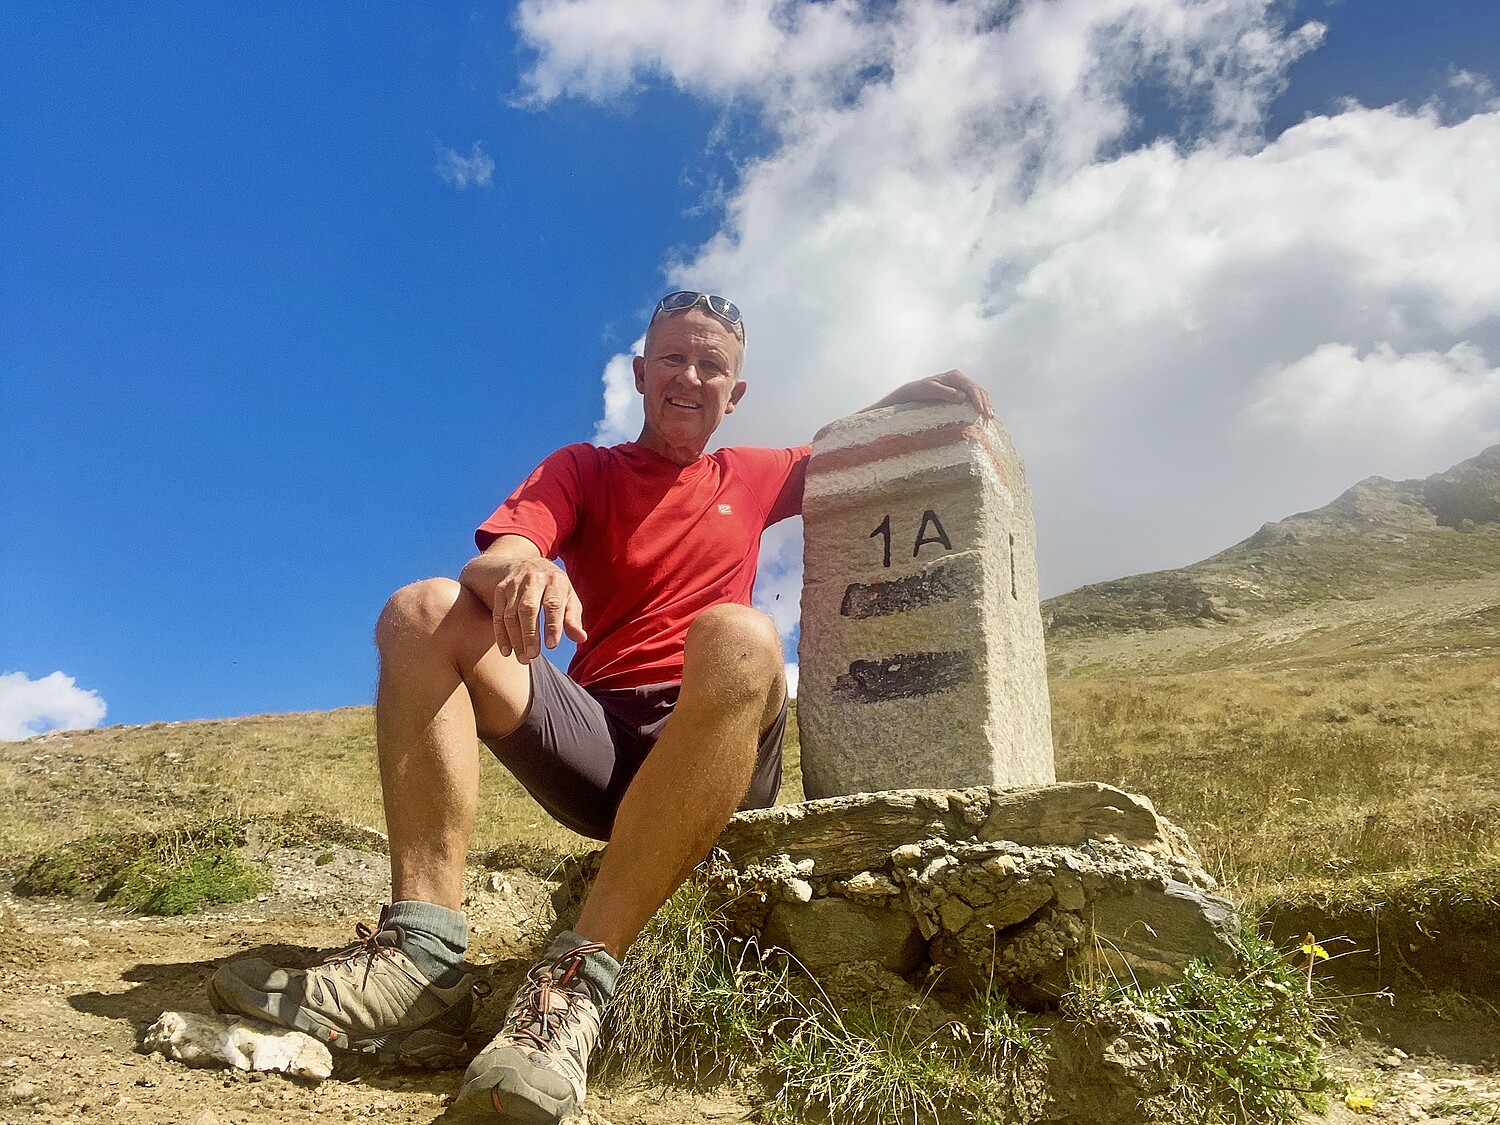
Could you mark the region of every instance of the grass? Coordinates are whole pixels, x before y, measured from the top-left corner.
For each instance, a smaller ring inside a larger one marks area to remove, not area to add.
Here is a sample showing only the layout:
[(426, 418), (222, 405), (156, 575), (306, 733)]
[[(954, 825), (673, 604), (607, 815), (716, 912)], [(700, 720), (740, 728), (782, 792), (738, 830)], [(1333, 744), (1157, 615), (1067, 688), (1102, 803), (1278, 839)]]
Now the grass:
[(1150, 797), (1159, 810), (1186, 830), (1211, 870), (1241, 896), (1259, 898), (1326, 880), (1399, 871), (1430, 871), (1486, 865), (1500, 859), (1500, 772), (1500, 659), (1427, 657), (1381, 662), (1346, 661), (1152, 676), (1098, 672), (1052, 681), (1055, 743), (1059, 778), (1101, 780)]
[(101, 834), (45, 851), (22, 871), (15, 887), (22, 894), (86, 897), (150, 915), (174, 916), (201, 911), (205, 906), (246, 901), (270, 886), (269, 876), (244, 860), (238, 846), (243, 842), (240, 826), (220, 823), (150, 834)]
[(707, 1082), (758, 1076), (770, 1089), (762, 1114), (767, 1121), (803, 1121), (810, 1112), (833, 1121), (891, 1122), (956, 1118), (976, 1122), (1007, 1119), (993, 1115), (1001, 1106), (1023, 1111), (1037, 1094), (1042, 1044), (1026, 1017), (1015, 1013), (997, 996), (980, 1003), (971, 1025), (943, 1029), (928, 1038), (914, 1035), (910, 1021), (883, 1011), (853, 1012), (836, 1006), (798, 966), (779, 951), (760, 952), (752, 943), (734, 941), (714, 920), (702, 888), (689, 883), (660, 912), (630, 952), (603, 1041), (600, 1068), (603, 1074), (665, 1073), (680, 1081)]
[[(53, 735), (20, 743), (0, 743), (0, 867), (12, 870), (44, 848), (57, 846), (60, 825), (70, 840), (100, 833), (139, 833), (198, 821), (227, 822), (315, 813), (354, 826), (384, 828), (371, 708), (359, 707), (327, 712), (110, 728)], [(480, 816), (473, 847), (484, 851), (521, 840), (565, 854), (587, 844), (583, 839), (555, 824), (486, 751), (482, 756)]]
[[(1500, 867), (1500, 656), (1463, 654), (1377, 659), (1345, 654), (1345, 659), (1150, 675), (1094, 664), (1051, 682), (1058, 777), (1104, 781), (1149, 796), (1160, 811), (1186, 829), (1210, 871), (1257, 912), (1346, 885), (1362, 876), (1421, 881), (1441, 873)], [(38, 856), (87, 839), (149, 835), (160, 831), (316, 814), (327, 818), (316, 831), (331, 836), (335, 825), (383, 825), (370, 709), (352, 708), (333, 712), (74, 732), (0, 746), (0, 866), (16, 873)], [(473, 843), (477, 853), (531, 848), (542, 865), (592, 844), (556, 825), (487, 753), (482, 755), (480, 812)], [(795, 720), (789, 728), (783, 803), (801, 799)]]
[[(1161, 812), (1185, 828), (1209, 867), (1238, 896), (1257, 902), (1364, 875), (1465, 870), (1500, 860), (1500, 657), (1453, 655), (1380, 660), (1350, 659), (1145, 676), (1091, 664), (1082, 675), (1054, 677), (1051, 687), (1058, 776), (1103, 781), (1149, 796)], [(233, 824), (313, 813), (343, 825), (383, 825), (370, 709), (352, 708), (331, 712), (74, 732), (0, 746), (0, 865), (15, 873), (40, 853), (93, 836), (146, 834), (203, 823)], [(557, 826), (487, 754), (483, 754), (480, 812), (473, 844), (477, 852), (528, 846), (544, 859), (593, 845)], [(801, 799), (795, 722), (789, 732), (783, 802)]]
[[(964, 1019), (921, 1035), (906, 1013), (836, 1003), (784, 955), (734, 941), (715, 923), (701, 889), (691, 884), (675, 895), (630, 952), (602, 1045), (601, 1074), (650, 1073), (698, 1083), (757, 1076), (766, 1092), (761, 1118), (772, 1123), (816, 1120), (881, 1125), (913, 1121), (989, 1123), (1039, 1121), (1050, 1087), (1103, 1114), (1141, 1093), (1154, 1121), (1292, 1123), (1302, 1108), (1321, 1105), (1320, 1036), (1325, 1015), (1306, 983), (1299, 953), (1288, 959), (1257, 938), (1245, 938), (1239, 963), (1226, 973), (1194, 964), (1179, 985), (1146, 991), (1129, 986), (1078, 983), (1054, 1017), (1018, 1013), (997, 993), (981, 997)], [(1079, 1091), (1075, 1044), (1097, 1053), (1117, 1036), (1148, 1044), (1138, 1071), (1150, 1085), (1144, 1092)], [(1048, 1074), (1056, 1052), (1075, 1058), (1074, 1066)]]

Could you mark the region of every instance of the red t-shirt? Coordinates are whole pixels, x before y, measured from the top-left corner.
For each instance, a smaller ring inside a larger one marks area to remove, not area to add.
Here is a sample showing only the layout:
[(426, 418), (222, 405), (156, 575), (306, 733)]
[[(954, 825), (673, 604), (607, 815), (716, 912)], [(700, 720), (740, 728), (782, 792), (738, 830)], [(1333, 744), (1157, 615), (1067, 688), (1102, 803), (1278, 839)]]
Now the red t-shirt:
[(682, 467), (633, 441), (608, 448), (574, 444), (551, 454), (475, 533), (481, 551), (505, 533), (525, 536), (549, 559), (561, 558), (581, 602), (588, 639), (579, 645), (568, 672), (581, 685), (613, 689), (681, 680), (686, 630), (699, 613), (716, 604), (750, 604), (762, 530), (801, 511), (809, 445), (788, 449), (724, 448)]

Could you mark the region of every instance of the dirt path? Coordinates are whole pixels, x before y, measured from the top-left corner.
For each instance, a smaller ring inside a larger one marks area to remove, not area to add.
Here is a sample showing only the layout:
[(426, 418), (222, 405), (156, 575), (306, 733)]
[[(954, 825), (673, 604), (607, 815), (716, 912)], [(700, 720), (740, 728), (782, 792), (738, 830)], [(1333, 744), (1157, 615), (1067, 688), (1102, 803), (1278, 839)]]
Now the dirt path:
[[(203, 984), (217, 964), (252, 954), (278, 963), (305, 964), (352, 939), (354, 922), (374, 918), (385, 879), (382, 860), (340, 852), (337, 861), (317, 867), (284, 852), (277, 895), (233, 910), (178, 918), (148, 918), (97, 906), (0, 896), (0, 1121), (184, 1122), (190, 1125), (266, 1125), (275, 1122), (340, 1122), (375, 1118), (390, 1125), (441, 1120), (460, 1083), (461, 1071), (427, 1072), (383, 1067), (362, 1056), (335, 1053), (334, 1077), (322, 1083), (219, 1069), (194, 1069), (140, 1051), (141, 1034), (165, 1010), (209, 1012)], [(681, 1125), (749, 1120), (749, 1104), (729, 1091), (704, 1094), (627, 1085), (591, 1091), (590, 1125)], [(505, 940), (486, 940), (481, 932), (473, 953), (488, 962), (496, 985), (506, 996), (529, 962), (507, 958), (515, 949)], [(508, 888), (494, 888), (471, 908), (495, 938), (505, 919), (514, 920), (517, 899)], [(481, 1043), (503, 1013), (492, 1000), (479, 1019)]]
[[(393, 1125), (440, 1120), (460, 1081), (459, 1072), (426, 1073), (382, 1068), (358, 1056), (336, 1055), (334, 1078), (319, 1084), (269, 1075), (194, 1069), (139, 1052), (141, 1033), (164, 1009), (207, 1011), (203, 984), (217, 962), (250, 954), (306, 963), (320, 951), (346, 943), (361, 910), (339, 919), (316, 913), (271, 913), (279, 904), (269, 901), (227, 912), (171, 919), (132, 916), (94, 906), (20, 899), (0, 895), (0, 1121), (65, 1121), (184, 1122), (190, 1125), (268, 1125), (273, 1122), (339, 1122), (374, 1119)], [(1376, 1099), (1372, 1111), (1357, 1114), (1336, 1103), (1326, 1122), (1500, 1122), (1500, 1074), (1493, 1065), (1429, 1054), (1395, 1055), (1387, 1043), (1364, 1040), (1340, 1050), (1332, 1061), (1337, 1075)], [(618, 1086), (592, 1091), (591, 1125), (681, 1125), (752, 1120), (752, 1109), (743, 1092), (721, 1091), (702, 1096), (685, 1091)], [(497, 985), (523, 968), (520, 962), (495, 962)], [(1484, 1043), (1456, 1055), (1484, 1058)], [(499, 1018), (491, 1002), (480, 1025)], [(355, 898), (369, 892), (355, 884)]]

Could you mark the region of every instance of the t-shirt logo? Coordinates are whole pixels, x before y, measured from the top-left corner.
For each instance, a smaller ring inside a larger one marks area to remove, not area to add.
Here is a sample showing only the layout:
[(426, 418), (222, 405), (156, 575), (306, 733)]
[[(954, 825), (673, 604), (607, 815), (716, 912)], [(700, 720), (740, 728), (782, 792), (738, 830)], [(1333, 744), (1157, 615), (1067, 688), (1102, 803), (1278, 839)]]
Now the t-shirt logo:
[(732, 510), (731, 505), (727, 504), (718, 504), (718, 510), (721, 515), (732, 515)]

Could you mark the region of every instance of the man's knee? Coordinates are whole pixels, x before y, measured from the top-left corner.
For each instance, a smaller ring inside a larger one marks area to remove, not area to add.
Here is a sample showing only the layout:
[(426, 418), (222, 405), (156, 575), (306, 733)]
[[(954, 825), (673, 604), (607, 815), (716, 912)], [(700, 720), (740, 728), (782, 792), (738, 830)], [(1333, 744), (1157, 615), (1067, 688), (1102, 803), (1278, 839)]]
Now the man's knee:
[(453, 579), (440, 577), (422, 580), (403, 587), (390, 597), (376, 622), (375, 636), (377, 648), (383, 653), (409, 641), (433, 639), (453, 624), (456, 616), (466, 616), (475, 606), (483, 608), (476, 598)]
[(784, 661), (780, 638), (774, 623), (767, 615), (746, 606), (730, 604), (712, 607), (700, 614), (689, 628), (686, 640), (685, 665), (710, 664), (722, 671), (745, 677), (756, 685), (779, 683), (784, 671)]

